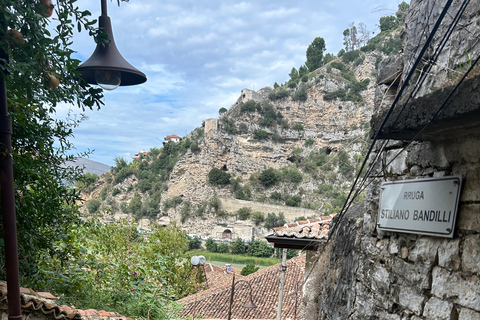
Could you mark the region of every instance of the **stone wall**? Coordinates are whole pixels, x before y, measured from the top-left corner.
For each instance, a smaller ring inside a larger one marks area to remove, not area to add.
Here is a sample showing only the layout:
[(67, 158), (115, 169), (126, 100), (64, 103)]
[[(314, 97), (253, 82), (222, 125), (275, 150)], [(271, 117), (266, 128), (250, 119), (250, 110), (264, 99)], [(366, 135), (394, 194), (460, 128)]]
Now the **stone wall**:
[[(439, 319), (462, 320), (480, 319), (480, 133), (475, 123), (479, 122), (480, 100), (477, 96), (479, 77), (475, 76), (463, 85), (463, 96), (454, 96), (453, 104), (463, 98), (470, 89), (467, 106), (446, 112), (439, 120), (431, 121), (432, 110), (437, 110), (453, 85), (449, 75), (438, 76), (432, 75), (419, 95), (405, 106), (405, 121), (395, 121), (381, 131), (379, 126), (386, 111), (377, 103), (372, 122), (372, 131), (382, 139), (397, 138), (389, 141), (384, 149), (379, 148), (383, 141), (378, 142), (375, 152), (379, 152), (380, 160), (371, 176), (383, 176), (382, 180), (371, 178), (365, 202), (354, 207), (341, 217), (335, 219), (336, 232), (330, 235), (330, 241), (317, 254), (310, 279), (307, 272), (306, 285), (310, 282), (319, 283), (317, 290), (310, 290), (309, 296), (304, 297), (303, 319), (363, 319), (402, 320)], [(458, 175), (463, 178), (456, 228), (453, 239), (396, 232), (381, 232), (376, 227), (381, 182), (421, 178), (449, 176)], [(442, 54), (442, 59), (454, 65), (466, 55), (476, 58), (479, 54), (477, 33), (480, 8), (479, 2), (471, 2), (453, 40), (446, 44), (448, 54)], [(430, 30), (445, 2), (439, 3), (432, 0), (412, 0), (404, 42), (411, 49), (421, 36), (420, 28)], [(471, 44), (466, 52), (455, 47), (459, 42)], [(417, 134), (422, 127), (421, 123), (431, 125), (420, 138)], [(411, 50), (406, 51), (404, 62), (411, 61)], [(376, 89), (382, 95), (388, 88), (380, 86)], [(441, 34), (434, 39), (433, 48), (441, 39)], [(459, 6), (461, 1), (455, 1), (453, 13)], [(424, 18), (431, 12), (433, 16), (429, 19)]]

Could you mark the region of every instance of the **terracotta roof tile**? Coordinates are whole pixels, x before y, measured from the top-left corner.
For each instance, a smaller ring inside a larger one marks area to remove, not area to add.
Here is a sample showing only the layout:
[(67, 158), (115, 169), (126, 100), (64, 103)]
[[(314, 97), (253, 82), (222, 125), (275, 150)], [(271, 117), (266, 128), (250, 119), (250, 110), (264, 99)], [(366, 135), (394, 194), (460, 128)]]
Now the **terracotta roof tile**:
[[(251, 285), (253, 302), (258, 306), (254, 309), (249, 309), (242, 307), (248, 300), (249, 289), (247, 285), (238, 282), (240, 278), (236, 276), (236, 284), (234, 295), (234, 302), (232, 308), (232, 319), (276, 319), (276, 308), (278, 300), (279, 280), (280, 263), (276, 265), (262, 269), (241, 279), (247, 282)], [(229, 282), (221, 287), (207, 289), (179, 300), (183, 307), (181, 318), (201, 315), (203, 319), (226, 319), (228, 313), (232, 276), (229, 274)], [(286, 281), (285, 283), (283, 307), (283, 318), (300, 319), (300, 306), (302, 294), (304, 269), (305, 267), (305, 254), (300, 255), (287, 261)]]
[[(20, 287), (20, 295), (23, 318), (27, 315), (35, 311), (43, 313), (45, 315), (44, 319), (61, 320), (61, 319), (68, 320), (94, 320), (101, 316), (101, 320), (112, 320), (129, 319), (115, 312), (99, 311), (93, 309), (85, 310), (79, 310), (67, 305), (57, 305), (56, 303), (57, 297), (47, 292), (36, 292), (31, 289)], [(3, 281), (0, 281), (0, 300), (2, 303), (6, 303), (7, 295), (7, 283)]]
[(304, 239), (328, 239), (328, 233), (333, 217), (337, 214), (333, 214), (328, 216), (322, 216), (318, 218), (310, 219), (294, 222), (287, 223), (281, 227), (274, 228), (274, 235), (278, 237), (284, 237)]

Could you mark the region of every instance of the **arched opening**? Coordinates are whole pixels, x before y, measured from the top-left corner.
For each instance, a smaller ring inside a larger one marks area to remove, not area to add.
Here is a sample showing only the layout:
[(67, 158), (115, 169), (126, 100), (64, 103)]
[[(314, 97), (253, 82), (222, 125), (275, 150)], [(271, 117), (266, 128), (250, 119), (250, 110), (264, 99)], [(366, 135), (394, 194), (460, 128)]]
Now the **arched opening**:
[(228, 229), (225, 229), (222, 234), (222, 239), (232, 239), (232, 231)]

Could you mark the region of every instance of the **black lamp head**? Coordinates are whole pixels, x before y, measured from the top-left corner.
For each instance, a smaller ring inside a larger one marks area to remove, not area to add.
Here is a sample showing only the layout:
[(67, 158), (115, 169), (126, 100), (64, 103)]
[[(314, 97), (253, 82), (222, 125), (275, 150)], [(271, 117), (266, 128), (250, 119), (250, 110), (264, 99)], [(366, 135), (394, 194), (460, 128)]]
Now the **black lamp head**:
[(87, 83), (103, 85), (99, 81), (99, 74), (108, 80), (115, 75), (120, 77), (121, 81), (113, 89), (119, 85), (122, 86), (136, 85), (146, 82), (147, 79), (145, 74), (134, 67), (123, 58), (116, 46), (114, 40), (110, 17), (103, 13), (99, 18), (99, 29), (107, 34), (109, 39), (109, 43), (98, 43), (96, 49), (89, 59), (80, 65), (77, 69), (81, 75), (81, 76)]

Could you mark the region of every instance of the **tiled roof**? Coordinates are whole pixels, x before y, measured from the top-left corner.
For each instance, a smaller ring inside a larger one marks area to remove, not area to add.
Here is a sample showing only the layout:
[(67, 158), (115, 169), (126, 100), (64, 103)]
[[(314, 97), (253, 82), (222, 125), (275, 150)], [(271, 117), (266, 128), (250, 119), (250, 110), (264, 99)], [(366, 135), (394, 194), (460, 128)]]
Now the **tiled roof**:
[[(115, 312), (108, 312), (103, 310), (99, 311), (93, 309), (85, 310), (75, 309), (69, 306), (56, 304), (56, 297), (49, 293), (43, 292), (36, 292), (27, 288), (20, 288), (21, 307), (24, 320), (26, 315), (38, 313), (39, 312), (43, 314), (45, 319), (51, 318), (57, 320), (63, 319), (68, 320), (72, 319), (77, 320), (122, 320), (131, 319), (119, 314)], [(5, 310), (7, 302), (7, 283), (3, 281), (0, 281), (0, 309)]]
[[(279, 272), (281, 265), (278, 264), (261, 270), (242, 278), (242, 282), (246, 281), (252, 286), (252, 299), (258, 308), (251, 309), (242, 307), (248, 300), (249, 290), (246, 284), (239, 282), (240, 277), (236, 277), (236, 285), (234, 295), (234, 301), (232, 307), (232, 319), (276, 319), (279, 288)], [(230, 275), (230, 282), (219, 287), (207, 289), (179, 300), (183, 307), (181, 318), (191, 317), (193, 314), (196, 318), (201, 316), (202, 319), (226, 319), (228, 315), (232, 275)], [(284, 300), (283, 299), (282, 319), (300, 319), (300, 306), (302, 294), (303, 280), (305, 264), (305, 255), (303, 254), (287, 261), (287, 269), (285, 275)]]
[(169, 139), (176, 138), (180, 139), (182, 138), (177, 135), (173, 134), (174, 135), (167, 135), (165, 139)]
[[(225, 271), (225, 267), (221, 267), (214, 265), (210, 263), (206, 263), (204, 266), (205, 273), (207, 280), (206, 284), (208, 288), (214, 288), (219, 287), (225, 285), (231, 284), (231, 275)], [(244, 277), (240, 274), (241, 270), (236, 268), (232, 268), (236, 275), (236, 279), (240, 280)]]
[(333, 218), (337, 214), (332, 214), (328, 216), (322, 216), (318, 218), (314, 219), (309, 219), (295, 222), (291, 223), (287, 223), (283, 226), (274, 228), (274, 235), (278, 237), (283, 237), (296, 238), (303, 239), (301, 238), (310, 239), (327, 239), (330, 226)]

